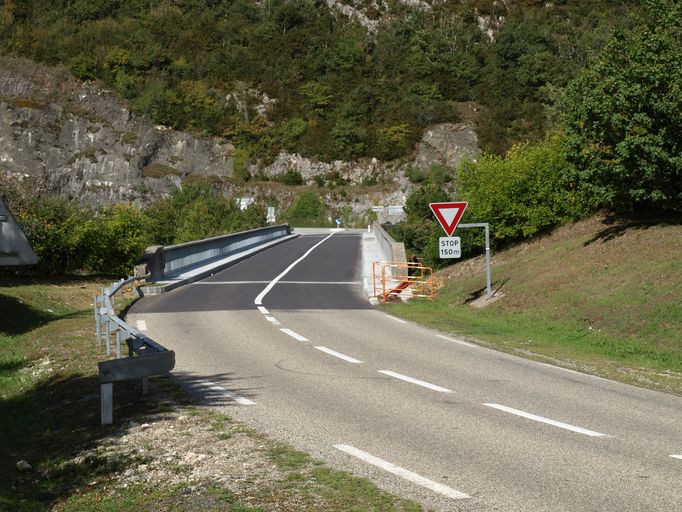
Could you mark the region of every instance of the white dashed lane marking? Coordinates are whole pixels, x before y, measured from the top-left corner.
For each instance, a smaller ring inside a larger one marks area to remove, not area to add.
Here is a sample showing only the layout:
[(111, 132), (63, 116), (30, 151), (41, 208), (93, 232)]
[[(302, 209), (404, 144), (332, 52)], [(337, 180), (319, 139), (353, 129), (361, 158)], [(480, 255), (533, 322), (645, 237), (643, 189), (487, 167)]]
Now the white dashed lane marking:
[(379, 370), (378, 372), (404, 381), (424, 387), (433, 390), (444, 393), (452, 393), (452, 391), (446, 388), (420, 380), (395, 372), (387, 370)]
[(535, 421), (547, 424), (582, 434), (594, 437), (610, 437), (608, 435), (572, 425), (554, 420), (508, 407), (503, 405), (492, 403), (483, 403), (487, 406), (499, 410)]
[(241, 405), (255, 405), (255, 402), (241, 396), (236, 393), (216, 384), (216, 383), (207, 380), (203, 380), (192, 383), (193, 386), (197, 386), (220, 394), (227, 397)]
[(323, 346), (315, 346), (316, 349), (326, 353), (333, 356), (354, 364), (361, 364), (363, 361), (345, 355)]
[(435, 482), (409, 470), (403, 468), (363, 451), (348, 445), (338, 444), (333, 447), (374, 466), (437, 493), (452, 499), (469, 499), (468, 495), (445, 485)]
[(279, 330), (299, 341), (305, 342), (309, 341), (308, 339), (301, 335), (287, 328), (282, 328)]

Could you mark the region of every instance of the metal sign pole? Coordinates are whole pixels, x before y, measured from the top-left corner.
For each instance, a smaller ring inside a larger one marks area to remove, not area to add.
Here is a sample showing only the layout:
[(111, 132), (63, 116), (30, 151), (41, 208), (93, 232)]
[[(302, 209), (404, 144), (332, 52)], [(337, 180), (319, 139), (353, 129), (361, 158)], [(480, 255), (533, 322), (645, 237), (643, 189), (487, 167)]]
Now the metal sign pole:
[(491, 257), (490, 251), (489, 232), (489, 223), (485, 223), (485, 240), (486, 262), (486, 273), (487, 295), (489, 299), (491, 295)]
[(489, 229), (489, 223), (462, 223), (458, 224), (457, 228), (484, 228), (485, 232), (485, 242), (486, 264), (486, 293), (488, 298), (490, 298), (492, 294), (491, 279), (491, 254), (490, 250)]

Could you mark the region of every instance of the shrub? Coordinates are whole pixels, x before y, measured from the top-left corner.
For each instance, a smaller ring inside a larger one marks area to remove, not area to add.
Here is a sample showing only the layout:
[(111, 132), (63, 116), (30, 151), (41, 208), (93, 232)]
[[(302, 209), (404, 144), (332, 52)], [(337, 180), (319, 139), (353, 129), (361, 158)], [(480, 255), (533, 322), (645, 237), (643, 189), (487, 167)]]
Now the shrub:
[(286, 185), (292, 186), (296, 186), (301, 185), (304, 183), (303, 177), (299, 171), (293, 169), (289, 169), (284, 173), (280, 174), (277, 178), (280, 182)]
[(584, 197), (574, 190), (566, 189), (563, 178), (572, 169), (566, 158), (565, 140), (560, 136), (553, 136), (539, 143), (514, 146), (504, 157), (493, 155), (483, 155), (478, 162), (468, 161), (463, 163), (458, 173), (458, 193), (461, 199), (469, 202), (466, 216), (473, 221), (491, 223), (491, 238), (498, 244), (531, 237), (570, 220), (579, 218), (588, 212)]
[(286, 216), (288, 222), (292, 225), (304, 227), (321, 226), (325, 226), (325, 208), (319, 196), (314, 192), (310, 191), (306, 191), (299, 196), (293, 206), (287, 211)]

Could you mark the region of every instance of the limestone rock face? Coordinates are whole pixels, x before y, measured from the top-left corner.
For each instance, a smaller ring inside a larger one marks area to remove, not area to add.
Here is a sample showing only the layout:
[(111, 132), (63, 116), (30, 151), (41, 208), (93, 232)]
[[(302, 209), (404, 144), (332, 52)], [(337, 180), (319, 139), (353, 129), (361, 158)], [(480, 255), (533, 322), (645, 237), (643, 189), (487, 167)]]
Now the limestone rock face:
[[(0, 57), (0, 175), (19, 180), (34, 179), (51, 194), (74, 198), (96, 207), (123, 201), (144, 205), (169, 194), (187, 178), (199, 177), (216, 185), (226, 196), (261, 197), (274, 195), (283, 207), (292, 203), (300, 190), (281, 186), (275, 181), (254, 181), (237, 185), (226, 179), (233, 175), (235, 148), (225, 139), (200, 137), (153, 124), (147, 119), (135, 115), (113, 94), (93, 83), (76, 81), (65, 68), (43, 66), (24, 59)], [(381, 207), (402, 206), (414, 185), (406, 178), (406, 169), (413, 164), (425, 169), (435, 164), (456, 168), (466, 155), (475, 157), (478, 153), (472, 106), (464, 106), (462, 123), (436, 125), (426, 130), (416, 149), (415, 161), (383, 162), (371, 157), (356, 161), (323, 162), (297, 154), (280, 153), (273, 162), (260, 168), (254, 167), (252, 173), (274, 178), (291, 170), (299, 172), (308, 185), (315, 185), (329, 207), (359, 215)]]
[(425, 170), (434, 165), (442, 165), (456, 170), (464, 158), (475, 158), (480, 152), (477, 135), (472, 124), (467, 122), (452, 124), (448, 123), (433, 126), (425, 131), (420, 142), (418, 143), (415, 164), (419, 168)]
[(92, 83), (81, 83), (69, 78), (64, 70), (49, 68), (21, 59), (0, 59), (0, 171), (21, 179), (31, 177), (40, 178), (50, 192), (67, 197), (78, 197), (81, 201), (96, 205), (122, 201), (144, 203), (167, 194), (180, 184), (182, 178), (189, 175), (226, 177), (232, 175), (234, 146), (223, 140), (198, 138), (190, 134), (152, 125), (149, 121), (134, 115), (111, 94)]

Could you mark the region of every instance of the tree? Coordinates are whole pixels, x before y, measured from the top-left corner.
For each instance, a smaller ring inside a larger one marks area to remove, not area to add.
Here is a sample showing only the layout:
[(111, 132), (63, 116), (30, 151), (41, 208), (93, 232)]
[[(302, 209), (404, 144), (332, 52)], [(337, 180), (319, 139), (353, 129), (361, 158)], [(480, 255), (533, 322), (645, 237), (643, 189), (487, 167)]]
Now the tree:
[(649, 4), (649, 18), (642, 21), (632, 34), (617, 32), (594, 63), (570, 85), (566, 97), (566, 122), (570, 143), (569, 159), (576, 165), (576, 171), (571, 177), (583, 190), (595, 198), (600, 205), (622, 211), (632, 211), (640, 208), (661, 212), (682, 212), (682, 77), (682, 5), (674, 0), (651, 0)]

